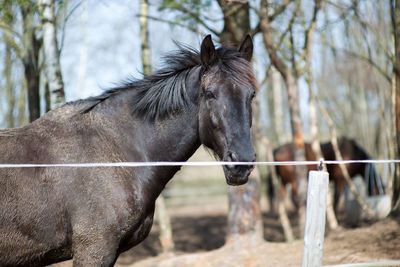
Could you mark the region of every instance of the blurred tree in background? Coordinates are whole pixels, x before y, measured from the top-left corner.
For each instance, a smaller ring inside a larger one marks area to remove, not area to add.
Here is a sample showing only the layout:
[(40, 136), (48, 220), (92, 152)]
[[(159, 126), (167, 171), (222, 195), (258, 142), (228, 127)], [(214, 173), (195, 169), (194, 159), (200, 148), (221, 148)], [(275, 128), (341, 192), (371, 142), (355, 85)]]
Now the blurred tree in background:
[[(6, 52), (4, 68), (7, 92), (7, 125), (12, 126), (22, 125), (27, 122), (23, 119), (27, 116), (31, 122), (41, 116), (41, 107), (40, 103), (41, 99), (40, 90), (42, 72), (46, 69), (46, 76), (49, 76), (50, 87), (50, 97), (53, 101), (52, 106), (55, 107), (65, 102), (64, 91), (60, 64), (59, 59), (59, 53), (56, 36), (56, 28), (62, 23), (57, 23), (55, 13), (56, 5), (58, 11), (64, 10), (65, 4), (61, 1), (53, 1), (45, 0), (40, 2), (27, 0), (2, 0), (0, 3), (0, 27)], [(12, 69), (23, 74), (24, 81), (20, 80), (19, 75), (13, 75)], [(19, 60), (18, 64), (16, 60), (10, 61), (13, 56)], [(46, 67), (43, 68), (42, 61), (46, 61)], [(39, 5), (43, 11), (39, 13)], [(20, 103), (17, 108), (16, 102)], [(54, 98), (54, 94), (59, 95)], [(25, 99), (25, 91), (27, 96)], [(17, 122), (14, 118), (18, 118)], [(26, 107), (28, 112), (25, 112)]]
[[(396, 0), (391, 0), (390, 3), (391, 8), (392, 32), (394, 36), (394, 45), (393, 66), (392, 83), (394, 83), (393, 87), (395, 92), (395, 101), (394, 106), (395, 114), (397, 147), (396, 154), (397, 158), (400, 158), (400, 1)], [(392, 214), (396, 216), (400, 214), (400, 164), (396, 164), (396, 170), (393, 183), (392, 208), (393, 206)]]

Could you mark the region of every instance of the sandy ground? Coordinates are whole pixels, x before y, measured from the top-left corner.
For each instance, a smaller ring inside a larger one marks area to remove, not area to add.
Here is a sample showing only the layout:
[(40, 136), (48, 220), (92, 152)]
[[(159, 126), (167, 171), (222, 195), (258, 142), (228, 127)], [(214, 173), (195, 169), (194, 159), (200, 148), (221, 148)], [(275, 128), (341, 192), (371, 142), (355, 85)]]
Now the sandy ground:
[[(297, 240), (291, 243), (285, 243), (283, 233), (277, 216), (270, 213), (263, 213), (264, 233), (265, 241), (254, 246), (224, 246), (224, 239), (226, 231), (226, 211), (213, 207), (201, 207), (202, 212), (198, 212), (198, 207), (186, 207), (179, 209), (174, 209), (171, 215), (176, 251), (175, 255), (162, 255), (157, 257), (161, 252), (161, 247), (158, 240), (158, 226), (155, 224), (148, 238), (142, 243), (119, 257), (116, 266), (213, 266), (300, 266), (303, 252), (303, 240)], [(389, 218), (376, 222), (362, 222), (360, 227), (351, 228), (343, 223), (344, 227), (339, 230), (327, 232), (324, 244), (323, 265), (363, 262), (400, 260), (400, 218), (394, 219)], [(291, 221), (296, 226), (296, 216), (292, 214)], [(177, 261), (177, 256), (183, 260)]]
[[(264, 230), (264, 241), (252, 246), (239, 244), (235, 246), (224, 246), (226, 230), (226, 215), (224, 210), (202, 207), (199, 214), (199, 207), (186, 207), (179, 209), (174, 209), (171, 213), (171, 217), (176, 251), (174, 255), (161, 255), (161, 248), (158, 238), (158, 226), (156, 222), (151, 232), (147, 239), (137, 246), (121, 255), (118, 259), (116, 266), (121, 267), (133, 266), (137, 267), (156, 266), (166, 267), (171, 266), (188, 266), (192, 267), (199, 266), (277, 266), (300, 266), (302, 261), (303, 241), (297, 240), (291, 243), (285, 243), (281, 227), (277, 216), (269, 213), (263, 214)], [(389, 218), (376, 222), (363, 222), (361, 227), (352, 228), (344, 227), (339, 230), (327, 232), (323, 249), (323, 265), (363, 262), (370, 262), (394, 260), (400, 260), (400, 217), (395, 219)], [(54, 265), (60, 267), (72, 266), (71, 261)], [(291, 216), (292, 223), (296, 226), (296, 220), (294, 215)]]

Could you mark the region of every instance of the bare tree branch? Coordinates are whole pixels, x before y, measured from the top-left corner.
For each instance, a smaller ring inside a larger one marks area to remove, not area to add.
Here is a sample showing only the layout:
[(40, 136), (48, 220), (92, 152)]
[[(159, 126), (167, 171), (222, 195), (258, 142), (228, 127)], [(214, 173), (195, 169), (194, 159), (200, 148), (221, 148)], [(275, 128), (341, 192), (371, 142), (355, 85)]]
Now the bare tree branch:
[(287, 75), (287, 67), (285, 63), (280, 59), (274, 46), (273, 45), (273, 39), (271, 35), (271, 27), (269, 19), (268, 21), (267, 10), (267, 2), (266, 0), (262, 0), (260, 3), (260, 10), (259, 14), (260, 18), (260, 27), (264, 41), (264, 44), (266, 48), (272, 63), (275, 67), (281, 74), (284, 77), (288, 76)]
[(195, 20), (195, 22), (201, 25), (206, 29), (214, 34), (218, 36), (220, 33), (216, 30), (211, 27), (205, 23), (205, 20), (200, 17), (200, 15), (195, 13), (180, 5), (177, 5), (173, 7), (173, 9), (181, 12), (188, 15)]
[(323, 36), (323, 40), (324, 44), (331, 48), (333, 51), (338, 52), (343, 52), (349, 55), (359, 59), (368, 63), (373, 67), (390, 83), (392, 82), (391, 76), (383, 69), (371, 58), (347, 49), (342, 48), (338, 48), (336, 47), (332, 44), (327, 41)]
[(19, 38), (19, 39), (23, 39), (22, 38), (21, 34), (17, 32), (11, 27), (0, 18), (0, 29), (1, 27), (4, 31), (8, 31), (11, 34)]
[(18, 57), (22, 59), (24, 56), (24, 51), (16, 42), (12, 36), (16, 36), (19, 38), (21, 38), (20, 34), (16, 32), (6, 24), (0, 18), (0, 29), (1, 27), (4, 33), (4, 40), (9, 44), (18, 56)]
[[(66, 30), (65, 31), (67, 23), (70, 18), (79, 7), (81, 6), (82, 2), (83, 1), (80, 1), (72, 8), (71, 9), (65, 17), (63, 21), (62, 32), (61, 40), (60, 43), (59, 47), (60, 55), (64, 46)], [(64, 4), (68, 5), (68, 1)]]
[(341, 16), (339, 17), (343, 18), (339, 21), (345, 20), (347, 15), (348, 16), (354, 12), (355, 17), (362, 27), (368, 30), (376, 37), (376, 41), (379, 47), (380, 51), (384, 53), (388, 58), (392, 59), (393, 55), (388, 49), (388, 47), (382, 43), (382, 38), (380, 38), (378, 31), (374, 26), (370, 23), (363, 19), (355, 5), (346, 6), (342, 6), (334, 2), (327, 0), (324, 1), (329, 5), (332, 6), (337, 9), (341, 12)]
[[(147, 18), (152, 20), (167, 23), (173, 25), (182, 27), (187, 29), (197, 34), (204, 35), (204, 33), (195, 28), (178, 22), (170, 20), (160, 18), (148, 15)], [(138, 17), (141, 17), (141, 15), (138, 15)]]
[(271, 21), (272, 21), (278, 16), (284, 12), (289, 4), (294, 1), (290, 0), (285, 0), (275, 11), (274, 13), (268, 16), (268, 20)]
[[(332, 119), (331, 119), (329, 114), (324, 107), (317, 97), (316, 99), (317, 103), (320, 110), (326, 121), (327, 122), (331, 132), (331, 140), (332, 144), (335, 154), (336, 160), (341, 161), (343, 160), (343, 157), (341, 153), (338, 145), (338, 141), (336, 132)], [(369, 208), (361, 197), (356, 188), (352, 180), (351, 179), (347, 169), (345, 165), (341, 164), (339, 164), (340, 169), (342, 172), (344, 178), (349, 186), (350, 190), (359, 204), (362, 209), (362, 210), (366, 212), (370, 218), (374, 218), (375, 215), (374, 215), (373, 211)]]
[(315, 3), (313, 12), (313, 16), (310, 23), (305, 32), (305, 38), (303, 47), (303, 51), (301, 57), (300, 56), (302, 62), (304, 60), (309, 61), (311, 55), (310, 51), (311, 45), (314, 32), (315, 32), (317, 15), (319, 11), (321, 8), (321, 0), (315, 0), (314, 4)]

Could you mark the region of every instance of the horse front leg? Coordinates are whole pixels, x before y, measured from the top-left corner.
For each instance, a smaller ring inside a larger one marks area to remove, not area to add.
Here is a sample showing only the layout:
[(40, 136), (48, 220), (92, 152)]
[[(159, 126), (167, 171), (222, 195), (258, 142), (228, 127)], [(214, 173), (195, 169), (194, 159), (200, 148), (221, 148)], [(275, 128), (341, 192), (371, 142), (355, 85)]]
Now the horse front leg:
[(88, 235), (74, 236), (73, 245), (73, 249), (74, 253), (73, 258), (73, 267), (104, 267), (113, 266), (117, 258), (118, 242), (109, 233), (105, 234), (97, 233), (91, 234), (88, 231)]

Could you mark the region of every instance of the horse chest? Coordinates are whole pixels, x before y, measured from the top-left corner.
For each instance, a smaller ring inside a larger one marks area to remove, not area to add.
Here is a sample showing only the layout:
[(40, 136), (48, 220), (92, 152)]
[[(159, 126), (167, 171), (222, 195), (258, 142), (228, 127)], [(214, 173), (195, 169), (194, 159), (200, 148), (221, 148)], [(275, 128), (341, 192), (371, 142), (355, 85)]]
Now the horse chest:
[(151, 229), (153, 223), (154, 211), (154, 210), (144, 215), (138, 223), (133, 226), (131, 230), (127, 232), (121, 243), (121, 251), (124, 251), (138, 244), (145, 239), (148, 235)]

